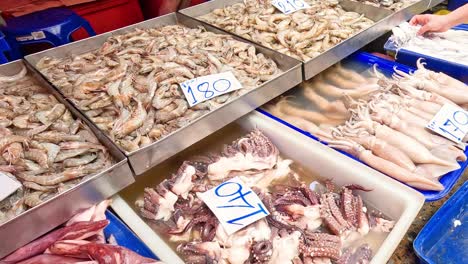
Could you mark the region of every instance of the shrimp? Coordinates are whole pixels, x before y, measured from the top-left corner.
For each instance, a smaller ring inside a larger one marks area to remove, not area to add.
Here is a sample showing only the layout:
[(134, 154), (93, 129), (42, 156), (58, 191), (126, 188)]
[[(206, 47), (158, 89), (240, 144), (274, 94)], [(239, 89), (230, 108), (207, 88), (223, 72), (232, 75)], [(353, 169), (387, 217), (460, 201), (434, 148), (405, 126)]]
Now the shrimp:
[(57, 186), (43, 186), (38, 184), (34, 182), (33, 182), (26, 181), (22, 183), (24, 187), (38, 191), (45, 192), (51, 191), (57, 188)]
[(60, 147), (58, 145), (51, 143), (40, 143), (41, 146), (46, 150), (47, 154), (47, 158), (49, 166), (52, 166), (57, 156), (60, 151)]
[(3, 156), (10, 164), (16, 164), (20, 158), (21, 158), (24, 156), (22, 144), (16, 142), (7, 147)]
[(95, 149), (105, 151), (107, 151), (106, 147), (102, 146), (103, 145), (88, 142), (72, 141), (70, 142), (66, 142), (60, 143), (60, 147), (62, 150), (81, 149)]
[(134, 131), (143, 125), (144, 120), (146, 119), (147, 113), (141, 102), (142, 101), (137, 101), (137, 109), (132, 113), (131, 118), (127, 121), (118, 129), (117, 130), (116, 135), (118, 138), (122, 138)]
[(0, 141), (0, 153), (3, 153), (8, 146), (16, 142), (26, 144), (28, 143), (28, 139), (26, 137), (15, 135), (8, 135), (6, 136), (1, 138)]
[(97, 155), (93, 153), (91, 153), (86, 155), (79, 157), (81, 158), (72, 158), (64, 160), (63, 163), (64, 167), (74, 167), (78, 166), (85, 165), (93, 161), (97, 158)]
[(58, 143), (65, 141), (80, 141), (83, 139), (78, 135), (72, 135), (66, 134), (62, 132), (52, 131), (47, 131), (41, 133), (34, 136), (34, 139), (45, 142)]
[(25, 158), (36, 162), (40, 165), (45, 168), (48, 168), (49, 166), (48, 156), (47, 155), (45, 151), (38, 149), (29, 149), (28, 151), (24, 152), (24, 156)]
[(47, 186), (54, 185), (58, 184), (62, 182), (67, 181), (85, 176), (88, 174), (96, 172), (96, 169), (89, 169), (77, 167), (79, 168), (69, 169), (62, 172), (43, 176), (36, 176), (27, 174), (21, 172), (16, 175), (22, 180), (33, 182), (38, 184)]
[(93, 151), (89, 149), (83, 148), (82, 149), (78, 149), (62, 150), (57, 154), (54, 160), (56, 162), (60, 162), (65, 160), (71, 158)]

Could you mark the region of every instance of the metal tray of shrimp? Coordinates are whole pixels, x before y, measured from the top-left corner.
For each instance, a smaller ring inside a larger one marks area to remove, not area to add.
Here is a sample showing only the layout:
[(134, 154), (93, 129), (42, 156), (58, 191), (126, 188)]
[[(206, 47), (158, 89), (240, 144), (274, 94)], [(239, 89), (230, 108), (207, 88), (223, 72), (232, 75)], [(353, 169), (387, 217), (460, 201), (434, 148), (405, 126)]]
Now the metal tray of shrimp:
[[(268, 81), (223, 105), (197, 118), (187, 125), (158, 140), (147, 146), (127, 154), (131, 167), (137, 176), (154, 166), (226, 125), (293, 87), (302, 82), (301, 63), (297, 60), (258, 45), (253, 44), (258, 52), (263, 53), (267, 58), (271, 58), (282, 72)], [(49, 50), (27, 56), (26, 60), (32, 65), (36, 65), (42, 57), (47, 56), (62, 58), (95, 50), (101, 46), (110, 36), (127, 32), (137, 28), (150, 28), (160, 26), (179, 24), (190, 28), (203, 27), (210, 32), (225, 34), (225, 32), (209, 25), (178, 13), (173, 13), (168, 15), (152, 19), (120, 29)], [(234, 36), (234, 39), (251, 44), (243, 39)]]
[[(359, 13), (375, 22), (373, 25), (355, 34), (338, 44), (329, 48), (319, 55), (310, 59), (304, 61), (303, 68), (305, 81), (309, 79), (368, 44), (401, 23), (409, 19), (414, 15), (422, 12), (442, 2), (442, 0), (422, 0), (396, 12), (393, 12), (384, 8), (372, 6), (357, 2), (346, 0), (340, 0), (339, 3), (345, 11), (350, 11)], [(240, 3), (244, 0), (218, 0), (214, 1), (209, 1), (205, 3), (178, 11), (183, 14), (195, 18), (205, 15), (217, 9), (232, 5), (236, 3)]]
[[(321, 181), (325, 179), (331, 179), (336, 186), (344, 186), (350, 184), (358, 184), (373, 191), (367, 192), (362, 192), (362, 198), (366, 204), (379, 211), (389, 218), (395, 221), (395, 225), (390, 233), (370, 237), (365, 240), (372, 248), (372, 257), (371, 264), (386, 263), (412, 223), (424, 202), (424, 197), (419, 193), (390, 179), (384, 175), (356, 161), (339, 154), (318, 142), (310, 141), (310, 145), (304, 145), (308, 137), (257, 112), (252, 112), (185, 150), (139, 177), (133, 185), (113, 197), (112, 207), (116, 213), (149, 247), (161, 260), (167, 263), (184, 263), (175, 248), (174, 242), (179, 243), (186, 241), (185, 234), (178, 237), (170, 237), (166, 228), (159, 225), (159, 221), (149, 220), (143, 217), (136, 203), (150, 187), (154, 187), (176, 171), (181, 164), (192, 157), (215, 153), (222, 148), (223, 144), (228, 144), (255, 129), (259, 129), (278, 148), (280, 157), (293, 160), (291, 168), (300, 173), (299, 178), (304, 181), (306, 185), (314, 181)], [(235, 258), (243, 258), (243, 251), (231, 251), (237, 254)], [(278, 180), (278, 184), (286, 184), (287, 180)], [(289, 243), (279, 244), (286, 248)], [(277, 263), (290, 263), (284, 260)], [(288, 249), (287, 253), (295, 250)], [(255, 185), (260, 188), (261, 184)], [(196, 254), (195, 249), (192, 254)], [(237, 241), (233, 239), (228, 241)]]
[[(18, 60), (0, 66), (0, 75), (10, 76), (17, 74), (26, 66), (28, 74), (36, 81), (38, 85), (44, 87), (46, 92), (52, 95), (71, 112), (73, 116), (83, 121), (89, 128), (103, 146), (107, 149), (114, 161), (110, 166), (104, 168), (88, 179), (84, 179), (71, 188), (61, 191), (45, 201), (11, 218), (0, 225), (0, 259), (9, 253), (35, 239), (63, 223), (79, 211), (107, 198), (134, 182), (134, 178), (127, 159), (115, 145), (100, 131), (67, 101), (63, 99), (59, 93), (31, 67), (22, 61)], [(23, 207), (24, 197), (16, 205)], [(4, 202), (11, 197), (11, 196), (2, 201)]]

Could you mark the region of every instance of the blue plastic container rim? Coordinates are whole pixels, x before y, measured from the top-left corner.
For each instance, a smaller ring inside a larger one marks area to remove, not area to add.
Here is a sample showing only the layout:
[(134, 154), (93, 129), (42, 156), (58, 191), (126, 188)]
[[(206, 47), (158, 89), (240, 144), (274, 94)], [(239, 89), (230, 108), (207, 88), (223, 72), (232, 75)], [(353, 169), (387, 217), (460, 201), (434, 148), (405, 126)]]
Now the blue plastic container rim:
[[(466, 181), (455, 194), (446, 201), (443, 205), (430, 219), (425, 225), (416, 238), (413, 243), (413, 248), (416, 254), (420, 259), (423, 263), (432, 264), (438, 264), (432, 261), (425, 253), (425, 242), (428, 237), (434, 236), (433, 232), (439, 230), (441, 224), (453, 224), (443, 220), (450, 217), (452, 211), (458, 213), (460, 209), (460, 207), (465, 205), (468, 201), (468, 181)], [(459, 250), (465, 250), (467, 249), (461, 248)], [(452, 263), (458, 263), (456, 261)], [(465, 223), (461, 223), (464, 225)]]
[[(384, 59), (365, 52), (356, 52), (348, 57), (346, 60), (354, 60), (372, 65), (376, 64), (380, 70), (382, 70), (388, 73), (392, 73), (395, 68), (404, 72), (409, 73), (415, 70), (415, 69), (408, 66)], [(439, 180), (444, 187), (444, 190), (440, 191), (425, 191), (410, 187), (423, 194), (428, 202), (439, 200), (448, 194), (462, 174), (468, 164), (468, 160), (464, 162), (459, 162), (460, 169), (453, 171), (442, 176)], [(326, 145), (327, 143), (319, 140), (316, 136), (293, 125), (273, 115), (262, 109), (258, 108), (257, 111), (282, 124), (293, 129), (294, 130)], [(351, 158), (361, 163), (363, 163), (355, 157), (345, 152), (334, 149), (338, 152)], [(468, 147), (464, 152), (468, 157)]]
[[(403, 56), (408, 55), (419, 58), (421, 58), (444, 64), (450, 65), (454, 67), (461, 68), (465, 68), (467, 72), (468, 70), (468, 66), (461, 64), (457, 62), (448, 61), (443, 59), (434, 57), (429, 55), (419, 53), (409, 50), (403, 48), (401, 49), (397, 49), (396, 46), (393, 41), (389, 38), (384, 45), (384, 49), (395, 53), (395, 57), (398, 61), (398, 53), (401, 53)], [(454, 30), (459, 30), (468, 31), (468, 24), (462, 24), (451, 28)]]
[(110, 222), (108, 226), (104, 229), (104, 233), (107, 240), (111, 235), (113, 235), (118, 245), (129, 249), (135, 252), (144, 257), (159, 260), (159, 259), (133, 232), (129, 229), (125, 223), (124, 223), (115, 215), (109, 210), (106, 210), (106, 217)]

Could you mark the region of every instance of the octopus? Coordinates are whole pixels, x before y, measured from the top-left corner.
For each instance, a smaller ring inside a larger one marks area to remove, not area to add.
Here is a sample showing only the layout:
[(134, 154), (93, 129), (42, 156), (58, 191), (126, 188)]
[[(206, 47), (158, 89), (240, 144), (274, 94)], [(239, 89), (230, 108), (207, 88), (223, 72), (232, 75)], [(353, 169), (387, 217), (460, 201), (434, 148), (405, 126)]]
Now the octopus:
[[(363, 191), (371, 191), (357, 184), (344, 186), (337, 192), (333, 182), (326, 180), (317, 191), (311, 190), (308, 186), (288, 164), (287, 176), (271, 177), (269, 172), (274, 171), (284, 162), (276, 146), (259, 130), (255, 130), (224, 146), (219, 155), (198, 156), (184, 162), (174, 174), (154, 187), (146, 187), (142, 198), (137, 200), (136, 205), (142, 217), (159, 225), (158, 231), (163, 232), (176, 247), (177, 251), (186, 263), (230, 263), (234, 264), (255, 263), (281, 264), (286, 263), (365, 263), (371, 260), (373, 251), (363, 242), (358, 249), (347, 246), (352, 242), (358, 241), (370, 232), (389, 233), (393, 227), (394, 222), (385, 218), (380, 212), (367, 209), (359, 193)], [(234, 233), (228, 234), (215, 216), (203, 201), (197, 196), (197, 192), (204, 192), (240, 174), (244, 175), (246, 181), (261, 200), (270, 214)], [(256, 179), (248, 182), (249, 177)], [(257, 182), (263, 182), (257, 187)]]

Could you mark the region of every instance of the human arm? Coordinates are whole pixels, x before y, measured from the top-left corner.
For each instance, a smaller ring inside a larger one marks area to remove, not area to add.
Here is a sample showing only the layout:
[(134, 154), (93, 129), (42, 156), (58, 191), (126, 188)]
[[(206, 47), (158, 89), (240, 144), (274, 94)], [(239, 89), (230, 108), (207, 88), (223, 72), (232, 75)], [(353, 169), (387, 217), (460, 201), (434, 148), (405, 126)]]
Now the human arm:
[(421, 15), (414, 16), (410, 21), (410, 25), (421, 25), (421, 29), (417, 33), (421, 35), (427, 32), (444, 32), (453, 27), (454, 26), (461, 24), (468, 21), (468, 4), (467, 4), (455, 10), (449, 14), (445, 15), (433, 15), (429, 14)]
[(164, 15), (170, 13), (175, 12), (177, 11), (179, 6), (182, 1), (183, 0), (163, 0), (160, 7), (159, 8), (158, 12), (158, 16)]

